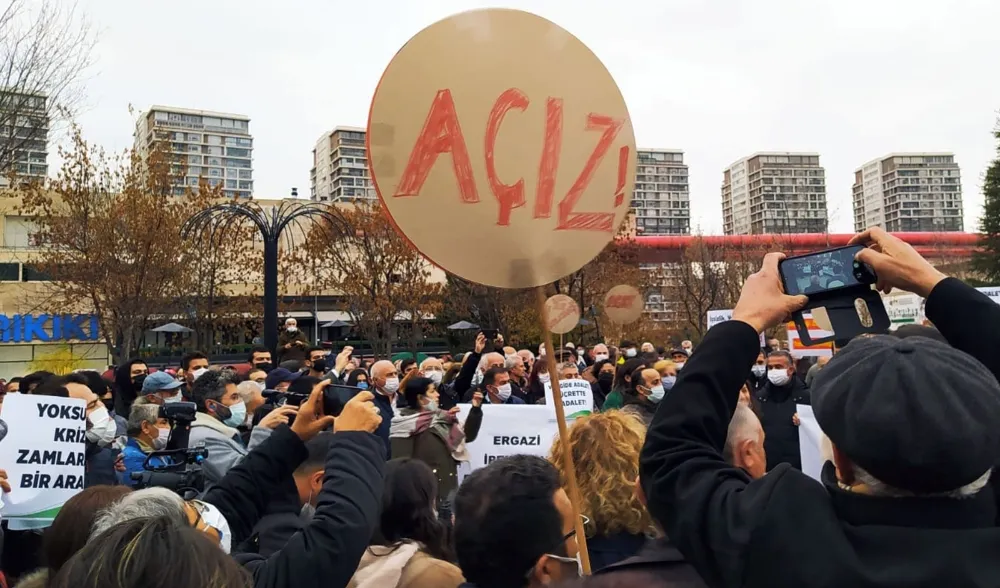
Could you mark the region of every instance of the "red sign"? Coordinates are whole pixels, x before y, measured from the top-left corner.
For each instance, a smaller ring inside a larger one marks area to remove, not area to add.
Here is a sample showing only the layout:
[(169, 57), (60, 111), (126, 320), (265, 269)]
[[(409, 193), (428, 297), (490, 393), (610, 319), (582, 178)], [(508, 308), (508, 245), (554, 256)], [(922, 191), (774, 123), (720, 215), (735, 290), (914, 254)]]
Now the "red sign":
[(543, 18), (517, 10), (487, 9), (458, 14), (429, 26), (411, 39), (390, 62), (376, 90), (369, 117), (367, 140), (371, 172), (378, 193), (392, 222), (420, 252), (441, 267), (464, 278), (488, 285), (517, 288), (548, 284), (577, 270), (599, 253), (616, 232), (630, 206), (636, 156), (633, 132), (625, 103), (611, 76), (593, 53), (571, 34)]

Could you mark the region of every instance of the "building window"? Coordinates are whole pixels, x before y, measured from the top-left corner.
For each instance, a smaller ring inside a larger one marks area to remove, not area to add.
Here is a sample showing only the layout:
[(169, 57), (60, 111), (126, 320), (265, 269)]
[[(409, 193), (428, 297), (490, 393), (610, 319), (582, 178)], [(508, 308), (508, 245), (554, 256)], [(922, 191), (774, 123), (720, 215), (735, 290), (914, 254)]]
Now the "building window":
[(33, 266), (26, 264), (22, 266), (22, 282), (43, 281), (50, 281), (50, 277), (46, 274)]
[(20, 281), (20, 263), (0, 263), (0, 281), (9, 282), (15, 282)]
[(35, 243), (35, 235), (38, 230), (37, 225), (30, 217), (20, 216), (7, 216), (5, 219), (4, 234), (4, 246), (10, 248), (27, 248), (32, 247)]

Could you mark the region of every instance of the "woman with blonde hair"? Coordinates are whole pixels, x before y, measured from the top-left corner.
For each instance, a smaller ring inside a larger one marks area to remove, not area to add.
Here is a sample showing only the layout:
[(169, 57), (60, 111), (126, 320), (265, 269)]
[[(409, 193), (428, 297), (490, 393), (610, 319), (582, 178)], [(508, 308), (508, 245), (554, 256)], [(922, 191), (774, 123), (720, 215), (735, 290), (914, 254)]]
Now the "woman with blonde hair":
[[(571, 446), (580, 493), (583, 498), (581, 513), (585, 518), (585, 526), (592, 570), (597, 570), (635, 555), (655, 532), (653, 522), (645, 507), (635, 494), (635, 484), (639, 471), (639, 458), (645, 436), (645, 428), (639, 420), (619, 410), (579, 417), (568, 429), (568, 440)], [(568, 484), (562, 457), (562, 439), (556, 438), (551, 449), (549, 459), (559, 471), (563, 485)]]

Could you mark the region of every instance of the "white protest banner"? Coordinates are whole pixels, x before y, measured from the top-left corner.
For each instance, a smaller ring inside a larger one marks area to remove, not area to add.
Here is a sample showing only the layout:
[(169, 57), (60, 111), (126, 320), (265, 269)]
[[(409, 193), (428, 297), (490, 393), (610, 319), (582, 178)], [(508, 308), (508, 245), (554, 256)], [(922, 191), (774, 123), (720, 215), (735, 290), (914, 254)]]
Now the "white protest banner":
[(824, 461), (822, 457), (821, 447), (823, 434), (816, 420), (811, 405), (797, 405), (797, 413), (800, 421), (799, 430), (800, 456), (803, 473), (819, 481)]
[[(582, 379), (559, 380), (565, 417), (568, 422), (580, 416), (591, 414), (594, 406), (593, 391), (590, 383)], [(551, 383), (545, 383), (546, 406), (550, 414), (550, 418), (554, 421), (556, 417), (551, 387)]]
[(924, 317), (924, 299), (916, 294), (909, 293), (899, 294), (899, 295), (883, 297), (883, 302), (891, 324), (890, 328), (893, 329), (905, 324), (922, 324)]
[[(524, 454), (546, 457), (558, 432), (557, 425), (552, 416), (552, 411), (548, 406), (534, 405), (492, 405), (484, 404), (482, 425), (475, 441), (465, 443), (470, 456), (470, 461), (461, 463), (458, 471), (460, 479), (472, 471), (487, 465), (496, 459), (513, 455)], [(460, 404), (460, 421), (464, 423), (471, 408), (470, 404)]]
[(981, 292), (990, 298), (995, 302), (1000, 304), (1000, 286), (993, 286), (989, 287), (981, 287), (976, 289)]
[(12, 529), (18, 521), (30, 528), (49, 526), (64, 503), (84, 488), (86, 416), (86, 403), (82, 399), (20, 394), (6, 395), (2, 408), (2, 418), (8, 428), (8, 433), (0, 443), (0, 463), (7, 472), (11, 491), (5, 498), (3, 517), (11, 522)]
[[(707, 328), (710, 329), (717, 325), (732, 319), (733, 309), (728, 309), (726, 310), (709, 310), (707, 313)], [(766, 341), (763, 332), (760, 335), (760, 345), (762, 348), (766, 346)]]

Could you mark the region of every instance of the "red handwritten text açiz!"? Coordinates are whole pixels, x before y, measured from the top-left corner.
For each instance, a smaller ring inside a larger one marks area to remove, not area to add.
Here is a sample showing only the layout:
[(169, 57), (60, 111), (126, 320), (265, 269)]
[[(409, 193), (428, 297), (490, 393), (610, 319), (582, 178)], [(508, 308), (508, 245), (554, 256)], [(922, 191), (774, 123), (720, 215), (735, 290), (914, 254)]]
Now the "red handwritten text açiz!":
[[(437, 91), (393, 197), (405, 197), (418, 195), (439, 155), (450, 152), (461, 203), (476, 203), (480, 201), (468, 149), (450, 89)], [(558, 203), (557, 230), (585, 230), (613, 232), (614, 212), (579, 212), (575, 208), (624, 123), (624, 119), (591, 113), (586, 116), (584, 130), (601, 132), (593, 151), (568, 191)], [(529, 98), (518, 88), (509, 88), (497, 98), (486, 121), (485, 144), (485, 158), (488, 185), (499, 204), (497, 225), (509, 226), (512, 210), (526, 205), (525, 184), (523, 177), (511, 184), (504, 183), (497, 175), (495, 145), (497, 136), (506, 115), (512, 110), (526, 111), (530, 104)], [(545, 104), (546, 111), (543, 143), (533, 213), (533, 218), (549, 218), (551, 214), (563, 136), (563, 102), (562, 98), (548, 97)], [(618, 180), (614, 197), (614, 207), (622, 206), (629, 153), (629, 146), (619, 148)]]
[(606, 308), (619, 308), (623, 309), (632, 308), (634, 302), (636, 297), (634, 294), (625, 294), (623, 295), (613, 295), (607, 298), (605, 305)]

